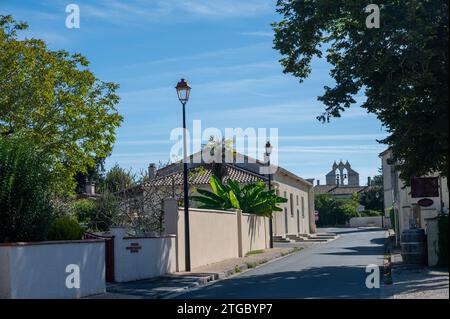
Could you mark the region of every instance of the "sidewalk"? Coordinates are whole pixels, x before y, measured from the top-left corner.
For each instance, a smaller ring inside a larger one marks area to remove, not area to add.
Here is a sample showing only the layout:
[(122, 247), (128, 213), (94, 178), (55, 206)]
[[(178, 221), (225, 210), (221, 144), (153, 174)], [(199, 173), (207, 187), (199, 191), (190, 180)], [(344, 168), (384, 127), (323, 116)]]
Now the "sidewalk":
[(264, 250), (259, 253), (240, 258), (227, 259), (221, 262), (211, 264), (193, 269), (190, 273), (182, 272), (149, 279), (123, 283), (117, 283), (107, 284), (107, 293), (88, 297), (88, 299), (153, 299), (170, 298), (171, 296), (192, 288), (204, 285), (210, 282), (228, 277), (232, 275), (268, 262), (287, 255), (300, 251), (307, 246), (299, 243), (293, 247), (276, 247)]
[(400, 252), (396, 250), (392, 252), (392, 274), (393, 284), (383, 286), (386, 291), (387, 298), (392, 299), (449, 299), (449, 273), (447, 269), (432, 268), (421, 265), (411, 265), (403, 264)]

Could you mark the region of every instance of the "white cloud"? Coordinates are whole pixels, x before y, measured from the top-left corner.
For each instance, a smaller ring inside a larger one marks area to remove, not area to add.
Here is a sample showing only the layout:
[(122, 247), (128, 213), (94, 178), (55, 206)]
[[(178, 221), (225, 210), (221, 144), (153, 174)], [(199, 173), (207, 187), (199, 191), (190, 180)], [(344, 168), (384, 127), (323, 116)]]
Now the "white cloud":
[(301, 154), (306, 153), (314, 153), (337, 154), (349, 154), (353, 153), (358, 154), (365, 154), (370, 153), (377, 154), (384, 150), (386, 146), (374, 144), (372, 145), (351, 145), (313, 146), (288, 146), (279, 148), (278, 152), (283, 153), (297, 153)]
[[(248, 0), (244, 1), (236, 0), (138, 0), (131, 0), (126, 2), (115, 0), (98, 0), (89, 4), (83, 4), (81, 7), (82, 12), (88, 16), (104, 19), (113, 24), (125, 24), (130, 25), (137, 24), (143, 20), (147, 22), (168, 22), (183, 21), (198, 18), (229, 18), (257, 16), (274, 12), (274, 4), (269, 0)], [(168, 17), (173, 17), (173, 19), (168, 19)]]
[(350, 141), (369, 140), (383, 139), (387, 136), (384, 134), (337, 134), (335, 135), (316, 135), (310, 136), (306, 135), (292, 136), (280, 136), (278, 140), (293, 141)]
[(239, 34), (247, 36), (266, 37), (273, 37), (274, 35), (274, 33), (272, 32), (257, 31), (253, 32), (242, 32)]

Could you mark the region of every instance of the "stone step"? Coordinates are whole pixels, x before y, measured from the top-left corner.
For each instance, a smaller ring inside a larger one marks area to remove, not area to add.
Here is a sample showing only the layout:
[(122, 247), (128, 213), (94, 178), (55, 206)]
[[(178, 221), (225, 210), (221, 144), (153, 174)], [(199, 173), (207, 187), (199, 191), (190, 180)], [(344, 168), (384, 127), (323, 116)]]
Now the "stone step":
[(273, 239), (274, 242), (283, 243), (290, 243), (295, 242), (295, 241), (288, 238), (287, 238), (280, 236), (274, 236)]
[(335, 237), (337, 235), (334, 233), (315, 233), (317, 234), (313, 234), (313, 235), (318, 237), (325, 236), (331, 236)]

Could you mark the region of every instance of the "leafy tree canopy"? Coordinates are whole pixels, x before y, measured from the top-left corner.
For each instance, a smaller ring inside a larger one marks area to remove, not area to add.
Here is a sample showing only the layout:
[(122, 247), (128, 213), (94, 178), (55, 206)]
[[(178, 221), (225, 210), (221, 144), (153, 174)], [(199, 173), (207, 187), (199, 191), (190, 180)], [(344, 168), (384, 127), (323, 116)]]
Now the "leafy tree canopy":
[(273, 24), (275, 33), (274, 46), (284, 56), (280, 61), (286, 73), (291, 73), (302, 81), (310, 75), (312, 58), (325, 56), (332, 67), (330, 75), (335, 81), (335, 87), (325, 86), (325, 93), (318, 98), (325, 106), (325, 112), (318, 117), (322, 122), (341, 115), (345, 109), (356, 103), (355, 97), (363, 90), (367, 99), (360, 105), (369, 112), (375, 114), (384, 125), (390, 135), (382, 141), (391, 147), (394, 159), (398, 164), (401, 178), (408, 184), (410, 177), (437, 171), (448, 177), (449, 130), (448, 83), (449, 48), (448, 0), (385, 0), (377, 2), (380, 9), (380, 28), (367, 28), (365, 7), (369, 3), (358, 0), (278, 0), (276, 11), (282, 15), (282, 20)]
[(78, 172), (84, 172), (91, 167), (95, 167), (95, 158), (105, 158), (110, 154), (115, 138), (115, 131), (122, 120), (115, 107), (120, 100), (116, 92), (118, 85), (113, 83), (100, 81), (88, 68), (89, 61), (80, 54), (71, 54), (63, 50), (51, 51), (42, 40), (32, 38), (19, 41), (17, 33), (28, 28), (25, 23), (18, 23), (10, 16), (0, 16), (0, 136), (9, 137), (18, 134), (27, 135), (46, 152), (51, 155), (53, 176), (58, 178), (61, 192), (71, 193), (75, 186), (74, 175)]
[(370, 186), (360, 194), (360, 201), (359, 199), (360, 204), (364, 206), (366, 210), (370, 210), (374, 211), (383, 212), (384, 210), (384, 196), (383, 179), (382, 175), (378, 175), (374, 177)]
[(127, 171), (121, 167), (117, 164), (111, 168), (107, 173), (103, 182), (103, 185), (101, 185), (101, 190), (104, 192), (114, 193), (134, 186), (136, 185), (136, 179), (131, 171)]

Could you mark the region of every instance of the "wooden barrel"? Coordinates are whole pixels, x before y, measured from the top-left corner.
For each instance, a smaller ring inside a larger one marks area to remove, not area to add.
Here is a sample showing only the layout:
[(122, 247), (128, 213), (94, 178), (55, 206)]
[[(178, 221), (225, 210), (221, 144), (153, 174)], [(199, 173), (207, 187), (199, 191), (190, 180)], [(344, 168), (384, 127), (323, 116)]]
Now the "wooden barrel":
[(425, 233), (423, 229), (409, 229), (403, 231), (401, 235), (401, 252), (402, 258), (404, 263), (409, 264), (426, 264), (426, 240)]

